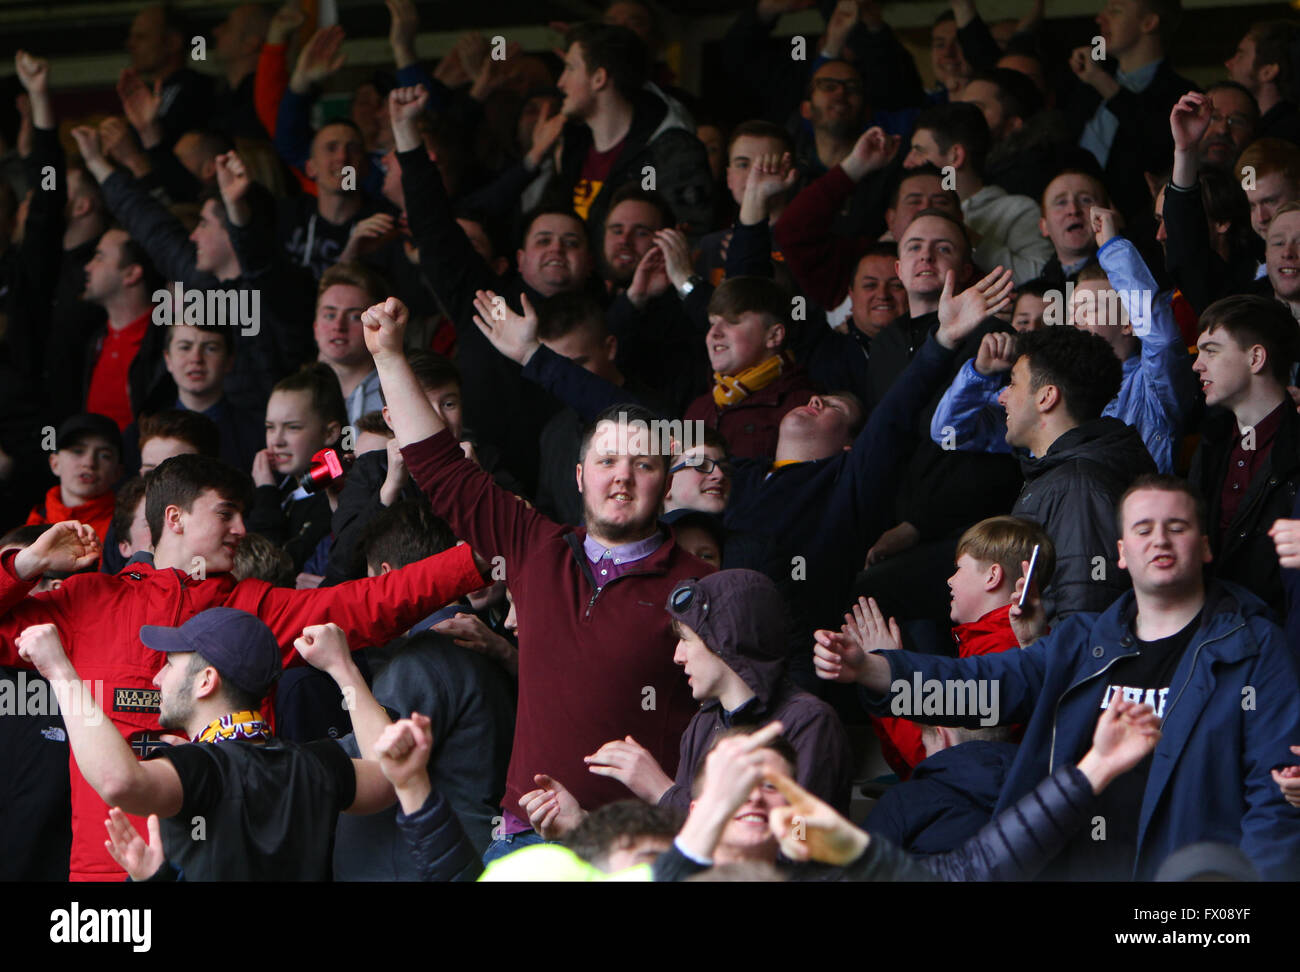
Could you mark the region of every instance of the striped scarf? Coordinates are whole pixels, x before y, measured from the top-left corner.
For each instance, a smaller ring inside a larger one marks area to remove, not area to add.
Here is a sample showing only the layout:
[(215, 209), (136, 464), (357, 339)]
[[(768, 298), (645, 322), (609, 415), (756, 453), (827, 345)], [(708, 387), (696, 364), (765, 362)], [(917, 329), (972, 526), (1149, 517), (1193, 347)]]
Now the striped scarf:
[(271, 732), (260, 711), (251, 711), (245, 710), (228, 714), (211, 722), (193, 741), (203, 743), (210, 743), (222, 740), (245, 740), (268, 741), (271, 737)]

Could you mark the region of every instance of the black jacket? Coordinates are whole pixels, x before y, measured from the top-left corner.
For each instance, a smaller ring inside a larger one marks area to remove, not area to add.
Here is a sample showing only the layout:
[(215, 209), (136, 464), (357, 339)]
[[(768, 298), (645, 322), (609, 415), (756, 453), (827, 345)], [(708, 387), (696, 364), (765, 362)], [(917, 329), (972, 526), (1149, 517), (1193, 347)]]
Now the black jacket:
[(1061, 617), (1078, 611), (1103, 612), (1129, 585), (1128, 575), (1117, 566), (1115, 506), (1121, 494), (1138, 475), (1157, 471), (1139, 433), (1115, 417), (1102, 417), (1073, 428), (1057, 438), (1041, 458), (1022, 457), (1021, 462), (1025, 483), (1011, 513), (1041, 523), (1055, 545), (1056, 565), (1052, 581), (1042, 590), (1047, 617)]
[(1221, 494), (1230, 455), (1235, 444), (1236, 420), (1230, 411), (1217, 408), (1209, 410), (1202, 428), (1201, 440), (1189, 471), (1189, 480), (1205, 499), (1214, 559), (1211, 566), (1215, 576), (1238, 583), (1258, 595), (1283, 619), (1287, 613), (1280, 566), (1273, 540), (1267, 533), (1276, 519), (1292, 516), (1300, 486), (1300, 417), (1288, 402), (1267, 460), (1251, 482), (1226, 533), (1219, 534)]
[[(586, 220), (592, 239), (599, 240), (610, 200), (618, 188), (629, 182), (642, 183), (646, 175), (645, 166), (653, 166), (655, 187), (665, 198), (678, 222), (686, 224), (686, 232), (693, 240), (711, 230), (713, 183), (704, 146), (667, 101), (650, 90), (642, 89), (633, 101), (634, 116), (622, 148), (600, 191), (591, 202)], [(565, 125), (558, 183), (547, 190), (557, 202), (570, 203), (592, 140), (590, 129), (582, 122)]]
[(422, 147), (397, 154), (413, 240), (420, 253), (420, 268), (455, 326), (457, 338), (455, 360), (461, 374), (466, 425), (500, 450), (511, 471), (529, 494), (536, 488), (540, 430), (559, 405), (539, 388), (520, 379), (521, 367), (499, 354), (473, 323), (475, 290), (493, 290), (514, 309), (521, 307), (520, 294), (527, 293), (532, 304), (539, 307), (544, 298), (513, 271), (498, 277), (474, 249), (457, 222), (436, 166)]
[[(1151, 195), (1143, 173), (1159, 173), (1169, 166), (1174, 148), (1168, 119), (1173, 106), (1184, 93), (1199, 90), (1195, 83), (1177, 73), (1167, 59), (1161, 61), (1148, 88), (1136, 93), (1123, 88), (1104, 104), (1120, 122), (1104, 168), (1105, 181), (1113, 201), (1129, 223), (1129, 235), (1141, 249), (1149, 249), (1155, 242)], [(1080, 82), (1074, 82), (1064, 109), (1076, 132), (1081, 132), (1103, 101), (1092, 87)]]
[[(358, 546), (367, 525), (386, 508), (380, 501), (380, 490), (388, 475), (387, 450), (372, 450), (357, 457), (348, 473), (331, 519), (333, 536), (328, 563), (322, 586), (332, 586), (348, 580), (366, 576), (366, 565), (359, 560), (361, 552)], [(500, 453), (488, 443), (475, 443), (475, 454), (481, 467), (491, 473), (500, 486), (517, 494), (522, 492), (521, 485), (502, 467)], [(416, 500), (427, 504), (423, 494), (408, 476), (399, 493), (398, 500)]]
[(284, 549), (293, 559), (295, 573), (301, 572), (323, 538), (330, 534), (331, 512), (328, 498), (323, 491), (298, 500), (286, 500), (297, 487), (297, 481), (287, 480), (282, 486), (259, 486), (255, 488), (253, 502), (245, 517), (248, 530), (259, 534)]
[[(991, 317), (958, 346), (947, 377), (918, 416), (915, 436), (909, 445), (910, 457), (897, 498), (895, 522), (910, 522), (919, 530), (922, 540), (937, 540), (960, 532), (981, 519), (1005, 512), (1020, 486), (1020, 474), (1014, 461), (1005, 456), (944, 449), (933, 441), (929, 433), (930, 420), (941, 396), (964, 362), (974, 356), (986, 332), (1009, 329), (1004, 322)], [(903, 316), (881, 331), (872, 341), (868, 370), (874, 403), (878, 405), (930, 334), (937, 330), (937, 313), (916, 317)]]
[[(434, 740), (428, 763), (431, 784), (447, 801), (477, 859), (490, 843), (503, 796), (514, 725), (515, 686), (502, 667), (482, 654), (455, 644), (445, 636), (427, 630), (384, 647), (393, 657), (375, 676), (373, 687), (376, 699), (399, 719), (418, 712), (429, 716)], [(402, 814), (397, 807), (364, 817), (340, 817), (336, 833), (334, 859), (336, 880), (415, 880), (419, 875), (398, 834)], [(353, 758), (361, 756), (355, 736), (346, 736), (339, 743)], [(375, 662), (377, 653), (367, 652)]]
[(1282, 138), (1300, 146), (1300, 110), (1294, 102), (1284, 101), (1275, 105), (1259, 119), (1254, 136), (1256, 140), (1263, 138)]
[(1211, 303), (1226, 296), (1251, 292), (1255, 282), (1255, 272), (1260, 254), (1254, 248), (1233, 254), (1230, 262), (1226, 263), (1210, 246), (1201, 187), (1199, 183), (1189, 188), (1182, 188), (1169, 183), (1165, 193), (1163, 215), (1167, 236), (1165, 252), (1165, 265), (1173, 281), (1197, 313), (1202, 313)]

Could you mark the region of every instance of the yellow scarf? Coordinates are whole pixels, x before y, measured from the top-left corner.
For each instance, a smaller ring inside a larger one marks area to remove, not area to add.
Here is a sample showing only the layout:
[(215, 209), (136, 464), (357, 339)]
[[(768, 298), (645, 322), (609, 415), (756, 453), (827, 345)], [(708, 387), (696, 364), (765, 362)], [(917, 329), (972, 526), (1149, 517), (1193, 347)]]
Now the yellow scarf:
[(760, 390), (775, 381), (782, 373), (787, 364), (793, 364), (793, 359), (787, 351), (773, 355), (758, 364), (744, 370), (733, 376), (724, 375), (714, 371), (713, 399), (720, 409), (736, 404), (751, 394)]

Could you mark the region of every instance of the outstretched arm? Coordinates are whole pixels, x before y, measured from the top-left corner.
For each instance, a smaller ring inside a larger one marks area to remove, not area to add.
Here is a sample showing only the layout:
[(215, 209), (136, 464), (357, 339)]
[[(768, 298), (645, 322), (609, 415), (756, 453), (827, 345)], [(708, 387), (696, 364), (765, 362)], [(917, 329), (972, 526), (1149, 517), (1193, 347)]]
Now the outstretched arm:
[(296, 652), (292, 644), (305, 628), (327, 617), (339, 626), (354, 649), (386, 643), (434, 611), (484, 586), (485, 582), (468, 546), (463, 544), (379, 576), (348, 581), (329, 588), (293, 590), (246, 582), (237, 589), (231, 605), (255, 613), (272, 629), (283, 649), (285, 665), (295, 664)]

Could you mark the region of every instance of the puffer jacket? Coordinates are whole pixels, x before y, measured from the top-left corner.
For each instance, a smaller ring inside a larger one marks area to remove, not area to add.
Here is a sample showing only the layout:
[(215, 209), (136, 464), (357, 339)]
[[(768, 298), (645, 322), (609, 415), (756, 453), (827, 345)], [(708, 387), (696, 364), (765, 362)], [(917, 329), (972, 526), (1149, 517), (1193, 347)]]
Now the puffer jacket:
[(398, 808), (396, 823), (406, 842), (422, 880), (431, 882), (475, 880), (482, 871), (482, 864), (446, 798), (436, 789), (432, 789), (421, 808), (409, 815)]
[(1057, 557), (1054, 577), (1043, 591), (1043, 602), (1049, 618), (1063, 617), (1076, 611), (1103, 611), (1129, 586), (1128, 577), (1117, 565), (1115, 506), (1124, 489), (1139, 475), (1157, 470), (1138, 432), (1116, 418), (1104, 417), (1079, 425), (1058, 437), (1041, 458), (1024, 457), (1020, 460), (1025, 483), (1011, 514), (1041, 523), (1054, 543)]

